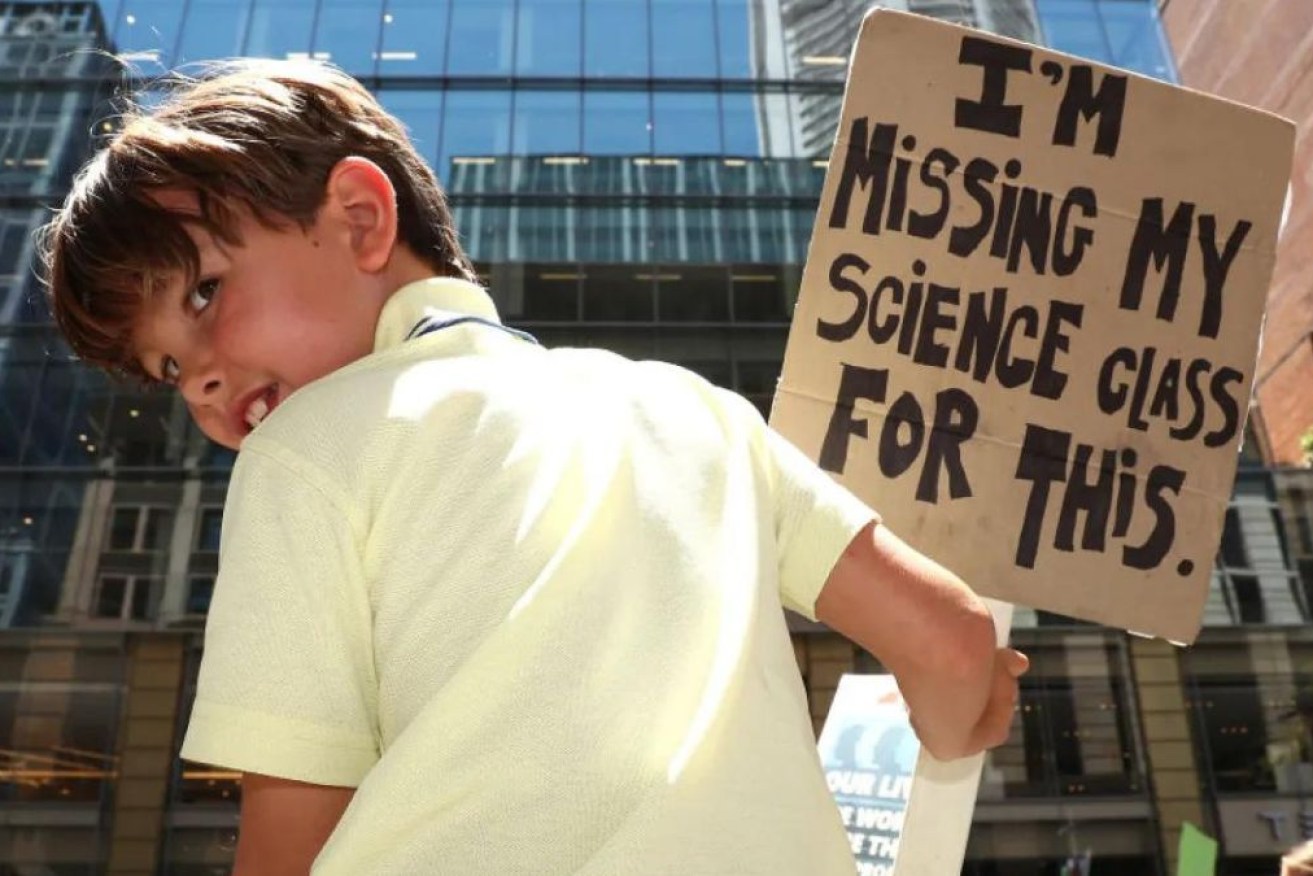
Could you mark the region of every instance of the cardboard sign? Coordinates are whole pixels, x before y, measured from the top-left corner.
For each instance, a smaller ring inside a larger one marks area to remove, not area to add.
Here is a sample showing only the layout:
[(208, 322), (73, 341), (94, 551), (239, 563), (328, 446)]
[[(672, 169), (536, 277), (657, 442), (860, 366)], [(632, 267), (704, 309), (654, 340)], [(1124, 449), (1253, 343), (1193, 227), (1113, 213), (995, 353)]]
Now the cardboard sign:
[(882, 513), (889, 526), (988, 596), (1178, 641), (1194, 640), (1237, 464), (1294, 139), (1290, 122), (1228, 102), (1006, 39), (908, 14), (879, 9), (867, 15), (858, 38), (771, 424)]
[(903, 700), (892, 675), (843, 675), (819, 739), (818, 748), (830, 790), (839, 809), (857, 866), (858, 876), (892, 876), (920, 746), (911, 727)]

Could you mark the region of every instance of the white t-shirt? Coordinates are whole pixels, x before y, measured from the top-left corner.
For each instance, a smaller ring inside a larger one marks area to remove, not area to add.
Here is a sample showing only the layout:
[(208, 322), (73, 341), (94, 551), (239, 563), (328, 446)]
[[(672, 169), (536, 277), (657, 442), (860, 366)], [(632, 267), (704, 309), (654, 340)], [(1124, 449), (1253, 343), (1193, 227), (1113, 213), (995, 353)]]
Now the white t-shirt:
[[(486, 293), (469, 283), (436, 279), (409, 285), (390, 298), (379, 323), (375, 353), (294, 393), (245, 440), (232, 478), (196, 702), (182, 752), (187, 759), (308, 782), (357, 787), (354, 799), (315, 864), (317, 874), (852, 874), (848, 843), (823, 778), (781, 603), (808, 615), (836, 558), (874, 514), (765, 426), (751, 404), (681, 369), (592, 350), (546, 350), (502, 330)], [(405, 339), (425, 315), (441, 323), (455, 314), (476, 316), (415, 339)]]

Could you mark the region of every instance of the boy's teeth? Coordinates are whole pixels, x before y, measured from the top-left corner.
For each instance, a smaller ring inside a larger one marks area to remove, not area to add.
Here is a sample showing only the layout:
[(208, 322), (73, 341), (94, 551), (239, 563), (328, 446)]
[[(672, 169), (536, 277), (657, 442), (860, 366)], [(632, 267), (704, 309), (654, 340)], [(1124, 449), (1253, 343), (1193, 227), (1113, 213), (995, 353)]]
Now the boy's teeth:
[(246, 422), (251, 428), (255, 428), (261, 422), (268, 412), (268, 405), (263, 395), (252, 402), (248, 408), (246, 414)]

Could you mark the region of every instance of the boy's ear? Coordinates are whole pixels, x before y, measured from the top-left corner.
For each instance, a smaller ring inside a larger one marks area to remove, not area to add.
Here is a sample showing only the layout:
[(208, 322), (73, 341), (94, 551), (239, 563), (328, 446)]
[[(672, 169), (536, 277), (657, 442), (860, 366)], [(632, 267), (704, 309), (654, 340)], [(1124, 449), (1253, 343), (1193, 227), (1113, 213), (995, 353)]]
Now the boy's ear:
[(357, 156), (349, 156), (339, 161), (330, 172), (326, 187), (327, 203), (345, 224), (350, 236), (350, 244), (360, 269), (372, 273), (380, 271), (386, 266), (395, 246), (398, 234), (398, 221), (395, 189), (385, 172), (371, 160)]

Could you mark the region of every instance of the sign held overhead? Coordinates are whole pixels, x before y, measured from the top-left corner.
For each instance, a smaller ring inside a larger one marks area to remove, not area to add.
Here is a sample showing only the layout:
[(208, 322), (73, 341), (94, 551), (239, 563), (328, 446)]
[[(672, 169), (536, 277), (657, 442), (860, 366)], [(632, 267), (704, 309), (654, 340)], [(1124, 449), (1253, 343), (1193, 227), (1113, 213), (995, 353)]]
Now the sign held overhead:
[(880, 10), (868, 14), (858, 39), (771, 424), (881, 512), (887, 524), (987, 596), (1187, 643), (1197, 634), (1241, 442), (1295, 135), (1290, 122), (1239, 105), (999, 37), (903, 13)]

